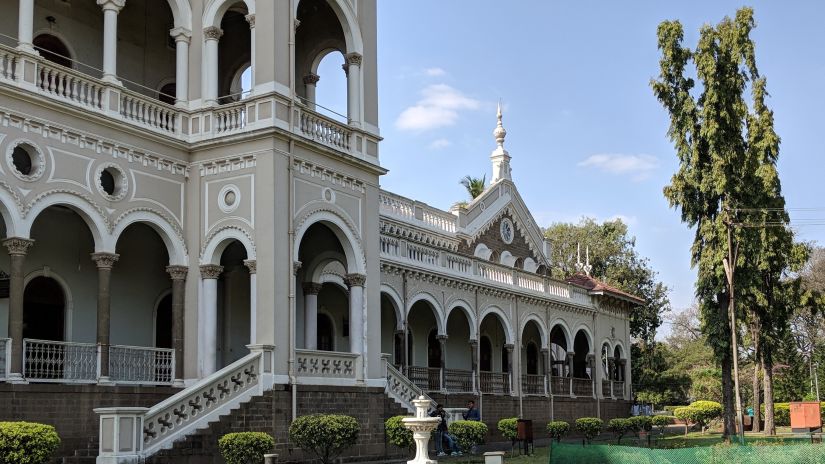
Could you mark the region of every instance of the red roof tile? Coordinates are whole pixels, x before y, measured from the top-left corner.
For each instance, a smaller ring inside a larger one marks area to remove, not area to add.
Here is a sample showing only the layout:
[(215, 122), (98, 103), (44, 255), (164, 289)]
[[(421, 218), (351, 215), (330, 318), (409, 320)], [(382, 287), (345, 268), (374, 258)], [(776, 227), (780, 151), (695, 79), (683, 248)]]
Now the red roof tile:
[(568, 283), (587, 289), (592, 294), (607, 294), (642, 305), (646, 303), (643, 299), (635, 295), (623, 291), (609, 285), (583, 273), (577, 273), (567, 279)]

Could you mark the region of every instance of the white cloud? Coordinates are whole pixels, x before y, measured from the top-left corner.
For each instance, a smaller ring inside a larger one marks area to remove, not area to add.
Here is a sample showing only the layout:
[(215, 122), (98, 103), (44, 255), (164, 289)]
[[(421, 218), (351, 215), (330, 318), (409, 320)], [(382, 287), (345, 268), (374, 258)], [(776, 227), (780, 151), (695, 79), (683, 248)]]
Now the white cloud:
[(421, 92), (422, 98), (414, 105), (403, 110), (396, 121), (395, 125), (399, 130), (420, 131), (429, 130), (454, 125), (459, 116), (459, 111), (466, 110), (475, 110), (481, 107), (481, 102), (467, 96), (446, 84), (435, 84), (425, 87)]
[(638, 181), (649, 177), (650, 173), (658, 167), (659, 163), (658, 159), (654, 156), (643, 154), (636, 155), (626, 154), (617, 154), (595, 154), (578, 163), (578, 167), (591, 167), (607, 173), (618, 175), (629, 174), (633, 174), (632, 179)]
[(432, 149), (437, 150), (442, 149), (448, 147), (452, 145), (451, 141), (445, 138), (440, 138), (435, 140), (429, 144), (429, 148)]
[(424, 74), (427, 76), (432, 77), (437, 77), (442, 76), (446, 74), (445, 70), (439, 67), (434, 67), (432, 68), (428, 68), (424, 70)]

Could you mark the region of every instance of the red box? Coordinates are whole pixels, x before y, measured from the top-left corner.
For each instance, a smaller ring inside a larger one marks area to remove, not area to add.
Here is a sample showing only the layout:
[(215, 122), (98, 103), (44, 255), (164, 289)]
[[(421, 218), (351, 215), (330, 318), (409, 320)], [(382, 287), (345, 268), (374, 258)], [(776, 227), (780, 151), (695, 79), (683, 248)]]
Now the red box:
[(790, 402), (790, 419), (791, 427), (793, 432), (808, 432), (821, 430), (822, 426), (820, 411), (820, 402)]

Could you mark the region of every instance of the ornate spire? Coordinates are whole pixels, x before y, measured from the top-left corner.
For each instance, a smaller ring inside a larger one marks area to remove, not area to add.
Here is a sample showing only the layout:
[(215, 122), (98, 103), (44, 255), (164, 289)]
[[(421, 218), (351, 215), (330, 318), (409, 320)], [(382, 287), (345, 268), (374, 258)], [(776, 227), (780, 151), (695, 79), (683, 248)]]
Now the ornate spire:
[(491, 159), (493, 166), (493, 173), (491, 185), (503, 179), (511, 180), (511, 172), (509, 164), (510, 158), (509, 154), (504, 147), (505, 138), (507, 133), (502, 123), (502, 116), (501, 103), (499, 102), (497, 109), (497, 125), (493, 132), (497, 145), (496, 149), (491, 153)]

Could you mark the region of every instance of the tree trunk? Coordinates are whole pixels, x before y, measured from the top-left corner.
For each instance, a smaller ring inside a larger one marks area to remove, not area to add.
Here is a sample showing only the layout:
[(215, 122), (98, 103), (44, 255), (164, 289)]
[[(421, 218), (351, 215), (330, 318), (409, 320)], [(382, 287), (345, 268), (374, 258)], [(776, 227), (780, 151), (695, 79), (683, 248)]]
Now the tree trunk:
[[(732, 353), (729, 343), (727, 348), (724, 352), (720, 360), (722, 387), (723, 423), (723, 438), (725, 442), (730, 443), (730, 437), (735, 434), (734, 386), (732, 374)], [(730, 325), (728, 311), (728, 298), (726, 294), (720, 294), (717, 299), (718, 303), (718, 323), (723, 324), (725, 336), (729, 341), (731, 338)]]
[(773, 385), (773, 366), (770, 349), (763, 347), (761, 354), (763, 372), (764, 392), (765, 414), (765, 435), (776, 435), (774, 416)]
[(752, 432), (760, 432), (760, 417), (761, 413), (760, 409), (760, 386), (759, 375), (761, 364), (759, 354), (760, 350), (759, 341), (759, 325), (758, 321), (754, 320), (751, 325), (753, 343), (754, 347), (754, 352), (753, 393), (753, 399), (752, 403), (753, 411)]

